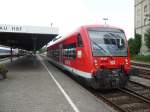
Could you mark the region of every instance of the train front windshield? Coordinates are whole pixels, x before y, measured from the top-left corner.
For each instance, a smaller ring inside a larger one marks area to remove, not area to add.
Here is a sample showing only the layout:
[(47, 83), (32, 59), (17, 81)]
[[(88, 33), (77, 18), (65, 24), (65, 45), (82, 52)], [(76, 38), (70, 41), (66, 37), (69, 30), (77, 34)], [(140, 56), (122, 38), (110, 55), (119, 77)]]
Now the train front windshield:
[(110, 28), (91, 28), (87, 30), (89, 31), (88, 32), (91, 43), (93, 56), (127, 56), (127, 45), (124, 32), (122, 30)]

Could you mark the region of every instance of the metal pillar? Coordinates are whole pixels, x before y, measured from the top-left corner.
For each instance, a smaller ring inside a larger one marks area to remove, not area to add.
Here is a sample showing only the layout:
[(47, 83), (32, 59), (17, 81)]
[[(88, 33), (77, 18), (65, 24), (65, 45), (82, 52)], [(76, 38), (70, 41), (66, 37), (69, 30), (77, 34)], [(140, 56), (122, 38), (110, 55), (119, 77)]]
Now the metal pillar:
[(12, 45), (10, 49), (11, 56), (10, 59), (12, 63), (13, 54), (12, 49)]
[(36, 56), (36, 52), (37, 42), (37, 38), (34, 37), (32, 38), (33, 42), (33, 51), (34, 55), (33, 60), (33, 66), (36, 66), (37, 65)]
[(37, 43), (37, 38), (32, 38), (33, 42), (33, 51), (34, 55), (36, 55), (36, 51)]
[(48, 44), (46, 44), (46, 53), (48, 53), (48, 49), (47, 48)]

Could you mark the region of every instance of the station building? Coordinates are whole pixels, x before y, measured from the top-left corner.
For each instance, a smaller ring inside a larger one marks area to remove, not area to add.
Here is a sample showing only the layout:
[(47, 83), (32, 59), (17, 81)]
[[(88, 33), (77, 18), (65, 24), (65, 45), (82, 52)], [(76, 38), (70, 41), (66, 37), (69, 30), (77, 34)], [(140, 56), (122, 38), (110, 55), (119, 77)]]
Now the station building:
[(141, 34), (142, 38), (142, 46), (140, 50), (141, 54), (147, 55), (150, 54), (150, 51), (149, 53), (148, 49), (145, 44), (145, 34), (148, 28), (150, 28), (150, 0), (136, 0), (133, 2), (135, 2), (134, 6), (135, 16), (134, 15), (135, 19), (134, 17), (135, 21), (134, 19), (135, 23), (134, 25), (135, 31), (135, 33), (140, 34)]

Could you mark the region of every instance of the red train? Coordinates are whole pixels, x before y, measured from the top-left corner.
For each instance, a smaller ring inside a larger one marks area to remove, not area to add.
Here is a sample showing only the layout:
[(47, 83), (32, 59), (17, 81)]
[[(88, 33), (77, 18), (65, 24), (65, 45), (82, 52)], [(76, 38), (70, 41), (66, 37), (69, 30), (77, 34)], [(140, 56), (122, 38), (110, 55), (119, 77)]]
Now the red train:
[(47, 49), (47, 55), (49, 60), (60, 67), (68, 71), (77, 76), (83, 77), (92, 88), (97, 89), (109, 89), (113, 88), (124, 87), (129, 79), (130, 63), (129, 51), (127, 42), (126, 37), (123, 30), (118, 28), (114, 27), (99, 25), (88, 25), (86, 26), (81, 26), (80, 28), (70, 35), (64, 38), (58, 38), (60, 39), (54, 41)]

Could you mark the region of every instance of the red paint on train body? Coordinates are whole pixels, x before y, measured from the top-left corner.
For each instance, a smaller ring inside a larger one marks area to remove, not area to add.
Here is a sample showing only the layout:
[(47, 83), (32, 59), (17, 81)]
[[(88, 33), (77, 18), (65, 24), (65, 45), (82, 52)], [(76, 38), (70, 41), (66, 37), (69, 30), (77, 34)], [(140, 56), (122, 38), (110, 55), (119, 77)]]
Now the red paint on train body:
[(119, 28), (107, 26), (99, 25), (89, 25), (85, 26), (82, 26), (77, 30), (73, 33), (67, 37), (61, 38), (51, 43), (51, 44), (47, 49), (48, 53), (47, 54), (49, 60), (61, 67), (71, 72), (76, 75), (78, 75), (88, 80), (88, 82), (92, 87), (96, 89), (103, 88), (110, 88), (123, 87), (126, 83), (128, 80), (128, 73), (130, 70), (130, 57), (129, 50), (126, 37), (123, 30)]

